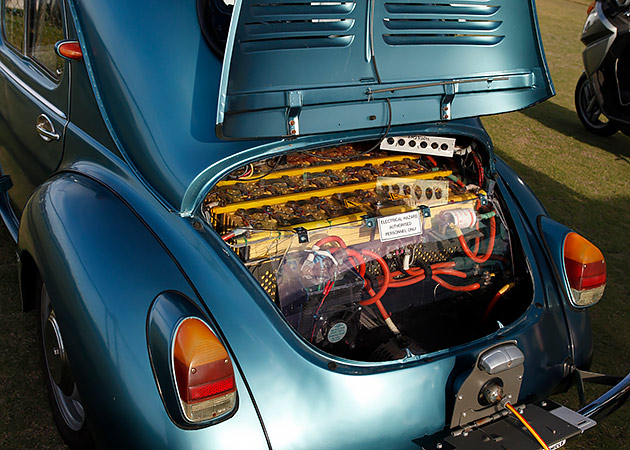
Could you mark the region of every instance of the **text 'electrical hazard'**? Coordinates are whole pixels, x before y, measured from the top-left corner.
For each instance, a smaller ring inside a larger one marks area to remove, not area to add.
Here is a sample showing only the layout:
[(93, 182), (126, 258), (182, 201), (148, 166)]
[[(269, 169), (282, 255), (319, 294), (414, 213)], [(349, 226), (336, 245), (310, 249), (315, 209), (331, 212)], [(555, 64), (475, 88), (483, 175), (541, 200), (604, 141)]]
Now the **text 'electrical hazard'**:
[(422, 223), (419, 211), (412, 211), (410, 212), (404, 213), (378, 218), (378, 224), (380, 239), (382, 241), (386, 241), (418, 235), (422, 233)]

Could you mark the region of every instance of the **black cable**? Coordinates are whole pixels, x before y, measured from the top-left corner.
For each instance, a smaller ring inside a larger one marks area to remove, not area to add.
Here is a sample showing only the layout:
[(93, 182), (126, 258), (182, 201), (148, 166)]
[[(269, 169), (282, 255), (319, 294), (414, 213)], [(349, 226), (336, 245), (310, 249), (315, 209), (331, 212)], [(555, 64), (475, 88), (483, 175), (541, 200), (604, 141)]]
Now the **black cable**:
[(262, 179), (266, 177), (272, 173), (278, 168), (282, 155), (281, 155), (277, 157), (276, 156), (276, 160), (272, 168), (271, 169), (262, 175), (254, 178), (242, 178), (239, 180), (246, 182), (252, 181), (256, 181)]
[(386, 128), (383, 134), (378, 138), (377, 143), (368, 149), (358, 154), (356, 154), (346, 157), (342, 157), (336, 158), (332, 157), (328, 157), (307, 152), (309, 151), (305, 149), (304, 153), (319, 159), (324, 159), (328, 161), (334, 162), (338, 162), (345, 161), (352, 158), (357, 158), (365, 155), (377, 149), (380, 145), (382, 141), (388, 134), (391, 127), (392, 121), (392, 110), (390, 101), (387, 97), (385, 100), (388, 106), (388, 123)]

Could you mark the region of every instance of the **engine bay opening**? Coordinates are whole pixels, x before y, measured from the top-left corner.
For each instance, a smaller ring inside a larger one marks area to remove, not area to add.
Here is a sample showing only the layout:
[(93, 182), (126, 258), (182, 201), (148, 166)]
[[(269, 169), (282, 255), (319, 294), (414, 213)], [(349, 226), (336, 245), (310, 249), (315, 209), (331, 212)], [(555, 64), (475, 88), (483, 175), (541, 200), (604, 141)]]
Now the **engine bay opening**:
[(449, 348), (486, 336), (518, 319), (532, 302), (533, 289), (520, 244), (515, 237), (513, 225), (488, 170), (488, 156), (475, 141), (447, 136), (403, 136), (385, 138), (381, 143), (366, 142), (281, 155), (242, 166), (215, 185), (205, 198), (202, 209), (205, 218), (240, 258), (298, 334), (314, 346), (333, 355), (360, 361), (390, 361)]

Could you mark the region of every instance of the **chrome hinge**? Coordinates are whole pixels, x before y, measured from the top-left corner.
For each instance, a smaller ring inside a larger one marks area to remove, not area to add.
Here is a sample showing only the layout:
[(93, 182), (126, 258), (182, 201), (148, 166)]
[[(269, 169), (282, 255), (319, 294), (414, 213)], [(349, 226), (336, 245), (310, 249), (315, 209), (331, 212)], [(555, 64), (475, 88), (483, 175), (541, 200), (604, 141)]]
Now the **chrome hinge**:
[(288, 105), (287, 114), (287, 131), (288, 135), (292, 136), (296, 136), (300, 134), (299, 125), (299, 115), (301, 111), (303, 103), (303, 95), (302, 91), (290, 91), (286, 94), (287, 96), (287, 101)]
[(444, 84), (444, 90), (445, 94), (442, 98), (440, 106), (440, 117), (444, 120), (450, 120), (452, 117), (452, 102), (457, 91), (458, 84), (454, 83)]

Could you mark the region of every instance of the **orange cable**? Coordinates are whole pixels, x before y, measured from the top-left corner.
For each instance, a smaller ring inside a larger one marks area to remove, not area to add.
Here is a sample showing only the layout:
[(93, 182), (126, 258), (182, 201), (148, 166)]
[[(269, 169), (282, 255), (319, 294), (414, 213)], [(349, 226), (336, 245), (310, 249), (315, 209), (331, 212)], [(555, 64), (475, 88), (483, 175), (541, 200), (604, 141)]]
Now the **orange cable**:
[(507, 401), (506, 406), (510, 412), (515, 415), (518, 420), (522, 423), (543, 448), (545, 450), (550, 450), (546, 444), (538, 434), (531, 426), (523, 416)]

